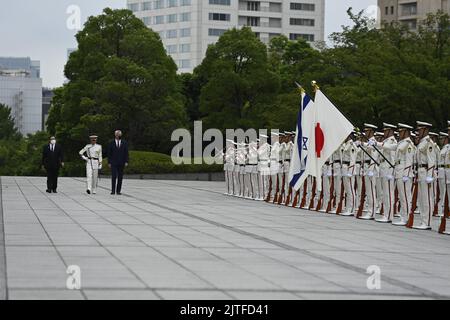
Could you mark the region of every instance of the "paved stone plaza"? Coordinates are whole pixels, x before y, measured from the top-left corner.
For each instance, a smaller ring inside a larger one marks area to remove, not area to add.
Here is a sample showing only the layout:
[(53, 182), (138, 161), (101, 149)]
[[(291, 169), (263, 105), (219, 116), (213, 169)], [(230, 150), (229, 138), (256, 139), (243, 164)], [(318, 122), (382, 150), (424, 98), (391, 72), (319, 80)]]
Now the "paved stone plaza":
[[(190, 182), (129, 180), (125, 181), (124, 196), (109, 196), (109, 181), (102, 179), (100, 192), (94, 196), (85, 195), (84, 179), (60, 178), (59, 194), (45, 194), (45, 178), (1, 177), (2, 213), (0, 215), (0, 299), (361, 299), (402, 299), (407, 298), (446, 299), (450, 297), (450, 238), (433, 231), (420, 231), (337, 216), (316, 213), (224, 196), (222, 182)], [(74, 264), (81, 268), (81, 290), (68, 290), (66, 268)], [(372, 264), (381, 268), (381, 290), (368, 290), (366, 283), (369, 276), (366, 271)]]

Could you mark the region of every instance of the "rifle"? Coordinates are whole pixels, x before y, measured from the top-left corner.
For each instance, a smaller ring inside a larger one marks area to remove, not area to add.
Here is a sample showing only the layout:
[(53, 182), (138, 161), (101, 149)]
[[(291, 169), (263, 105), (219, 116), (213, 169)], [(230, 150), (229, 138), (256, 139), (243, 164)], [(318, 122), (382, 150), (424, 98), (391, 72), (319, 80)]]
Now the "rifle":
[(374, 144), (373, 146), (374, 148), (382, 157), (389, 165), (391, 168), (395, 168), (395, 167), (386, 157)]
[(326, 213), (329, 213), (331, 211), (332, 207), (333, 200), (335, 199), (334, 190), (334, 170), (332, 167), (332, 173), (330, 187), (330, 195), (326, 210)]
[[(323, 204), (323, 200), (324, 192), (323, 187), (322, 188), (322, 190), (321, 190), (319, 198), (315, 211), (319, 211), (322, 208)], [(322, 186), (323, 186), (323, 179), (323, 175), (321, 178), (322, 182)]]
[(292, 189), (293, 191), (292, 186), (289, 186), (288, 194), (286, 198), (285, 205), (286, 206), (288, 206), (291, 200), (292, 191)]
[(341, 180), (341, 190), (339, 202), (336, 211), (336, 215), (340, 215), (342, 211), (343, 204), (344, 198), (344, 187), (342, 179)]
[(363, 215), (362, 214), (364, 207), (365, 200), (366, 194), (365, 177), (363, 176), (361, 176), (362, 181), (362, 185), (360, 199), (360, 204), (357, 213), (356, 217), (359, 218)]
[(412, 228), (414, 223), (414, 213), (417, 207), (418, 188), (418, 180), (416, 177), (416, 180), (413, 186), (413, 195), (411, 209), (406, 227), (408, 228)]
[(436, 188), (436, 193), (435, 193), (436, 195), (434, 207), (433, 214), (433, 216), (437, 216), (438, 214), (438, 205), (440, 201), (440, 190), (439, 183), (436, 183), (437, 187)]
[(272, 176), (270, 176), (269, 181), (269, 188), (267, 196), (265, 200), (265, 202), (270, 202), (270, 198), (272, 190)]
[(397, 187), (395, 182), (394, 200), (394, 209), (393, 207), (394, 211), (394, 216), (397, 215), (399, 200), (398, 188)]
[(444, 211), (439, 228), (439, 233), (442, 234), (446, 231), (446, 221), (449, 217), (449, 201), (448, 192), (445, 193), (444, 207)]
[(279, 176), (277, 173), (277, 180), (275, 193), (273, 201), (273, 204), (278, 203), (279, 191), (280, 191), (279, 186), (280, 181), (279, 180)]
[(314, 201), (316, 194), (316, 179), (314, 176), (313, 181), (311, 192), (311, 197), (310, 202), (308, 208), (308, 210), (312, 210), (312, 209), (314, 205)]
[(307, 177), (304, 182), (303, 188), (303, 192), (302, 199), (300, 204), (300, 208), (303, 208), (304, 207), (306, 202), (307, 188)]
[(292, 207), (296, 208), (295, 207), (297, 206), (299, 197), (300, 195), (300, 190), (298, 190), (298, 192), (297, 190), (293, 200)]
[(283, 173), (282, 184), (281, 193), (278, 200), (278, 205), (281, 205), (282, 201), (285, 196), (285, 183), (286, 175), (287, 174)]

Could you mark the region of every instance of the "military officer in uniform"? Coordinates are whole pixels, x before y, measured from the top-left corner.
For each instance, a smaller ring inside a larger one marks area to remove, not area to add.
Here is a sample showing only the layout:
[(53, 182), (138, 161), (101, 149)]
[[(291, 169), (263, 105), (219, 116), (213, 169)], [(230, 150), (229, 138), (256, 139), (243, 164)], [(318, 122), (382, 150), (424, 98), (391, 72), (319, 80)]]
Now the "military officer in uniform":
[(85, 191), (89, 194), (96, 194), (96, 191), (98, 183), (98, 171), (102, 169), (102, 146), (97, 143), (98, 135), (90, 135), (90, 144), (87, 144), (79, 153), (82, 158), (86, 163), (87, 190)]
[(342, 184), (342, 158), (345, 142), (332, 154), (331, 160), (332, 158), (332, 171), (334, 182), (333, 187), (335, 188), (332, 191), (334, 195), (334, 200), (332, 204), (330, 213), (336, 213), (341, 198)]
[(439, 192), (438, 215), (440, 217), (442, 217), (444, 213), (444, 208), (447, 185), (446, 176), (446, 171), (450, 171), (450, 168), (446, 169), (446, 161), (449, 156), (450, 158), (450, 148), (449, 137), (448, 133), (440, 132), (440, 136), (441, 142), (442, 147), (439, 154), (438, 165), (438, 174)]
[(346, 216), (354, 216), (356, 209), (356, 198), (354, 186), (355, 184), (355, 177), (357, 150), (358, 149), (353, 139), (355, 132), (347, 138), (346, 144), (345, 142), (342, 158), (342, 177), (344, 186), (344, 190), (346, 198), (345, 201), (345, 211), (340, 214)]
[(248, 146), (248, 151), (246, 169), (246, 187), (247, 191), (246, 191), (248, 198), (255, 200), (259, 197), (258, 192), (258, 152), (257, 154), (258, 146), (257, 141), (251, 141)]
[(268, 137), (267, 135), (260, 134), (260, 141), (258, 149), (258, 169), (259, 183), (258, 181), (259, 189), (259, 196), (258, 200), (261, 201), (265, 200), (267, 198), (269, 189), (270, 165), (270, 146), (267, 141)]
[(397, 187), (400, 203), (399, 220), (393, 222), (393, 225), (404, 226), (407, 224), (408, 216), (410, 212), (412, 203), (412, 184), (414, 176), (414, 172), (413, 168), (414, 162), (414, 157), (416, 152), (414, 144), (410, 137), (410, 134), (413, 127), (405, 124), (399, 123), (398, 126), (400, 142), (397, 145), (396, 151), (395, 174), (396, 187)]
[(430, 123), (417, 121), (417, 127), (420, 141), (417, 148), (418, 174), (418, 205), (420, 213), (421, 221), (420, 225), (413, 226), (413, 228), (421, 230), (431, 230), (431, 225), (432, 213), (434, 208), (433, 185), (435, 178), (436, 155), (435, 144), (429, 136), (429, 131), (432, 126)]
[(270, 160), (270, 167), (271, 183), (270, 192), (267, 198), (269, 201), (273, 199), (277, 189), (279, 186), (278, 176), (280, 172), (280, 150), (281, 146), (279, 140), (279, 133), (275, 132), (271, 132), (271, 137)]
[(235, 156), (235, 150), (234, 141), (230, 140), (227, 140), (226, 143), (227, 147), (226, 147), (224, 168), (226, 181), (227, 189), (227, 195), (233, 195), (234, 193), (234, 180), (233, 176)]

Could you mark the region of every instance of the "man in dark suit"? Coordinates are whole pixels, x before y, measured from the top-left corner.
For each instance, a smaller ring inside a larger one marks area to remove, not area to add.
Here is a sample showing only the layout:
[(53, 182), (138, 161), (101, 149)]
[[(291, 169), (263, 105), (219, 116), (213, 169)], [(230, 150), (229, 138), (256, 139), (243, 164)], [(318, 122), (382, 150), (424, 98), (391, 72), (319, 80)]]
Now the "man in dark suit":
[(57, 193), (57, 182), (59, 173), (59, 169), (64, 166), (62, 149), (60, 145), (56, 143), (56, 139), (52, 136), (49, 140), (49, 143), (43, 147), (41, 166), (46, 169), (47, 175), (47, 193)]
[(111, 195), (117, 194), (121, 195), (124, 168), (128, 165), (129, 160), (129, 156), (128, 145), (126, 141), (122, 140), (122, 132), (118, 129), (115, 133), (115, 139), (109, 144), (107, 152), (108, 160), (108, 164), (111, 169), (112, 177), (112, 188)]

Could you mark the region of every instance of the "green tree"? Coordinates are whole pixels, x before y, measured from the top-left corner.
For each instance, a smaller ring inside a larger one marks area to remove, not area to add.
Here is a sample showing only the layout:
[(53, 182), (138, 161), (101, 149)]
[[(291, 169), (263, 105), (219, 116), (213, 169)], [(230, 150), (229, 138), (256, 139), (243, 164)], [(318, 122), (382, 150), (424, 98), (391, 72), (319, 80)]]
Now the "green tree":
[(50, 132), (57, 135), (71, 155), (85, 142), (89, 133), (97, 132), (102, 143), (111, 136), (114, 129), (122, 129), (132, 148), (161, 151), (170, 151), (170, 132), (176, 128), (186, 126), (186, 115), (174, 61), (167, 55), (158, 34), (147, 28), (141, 20), (136, 18), (130, 10), (114, 10), (107, 8), (101, 15), (89, 18), (84, 27), (76, 36), (78, 44), (78, 50), (72, 53), (65, 68), (65, 74), (69, 82), (63, 87), (56, 90), (55, 95), (47, 124)]
[(5, 105), (0, 103), (0, 139), (4, 140), (5, 139), (11, 139), (15, 140), (20, 139), (21, 136), (16, 127), (15, 128), (14, 118), (12, 117), (11, 110), (8, 106)]
[(250, 28), (246, 27), (239, 30), (233, 28), (220, 37), (217, 43), (209, 46), (205, 58), (200, 66), (195, 69), (194, 77), (201, 85), (201, 89), (199, 101), (199, 110), (203, 114), (204, 126), (222, 129), (239, 127), (246, 128), (253, 127), (258, 128), (264, 125), (265, 120), (262, 116), (268, 101), (276, 97), (279, 87), (279, 79), (277, 74), (271, 70), (268, 60), (266, 47), (255, 35)]

